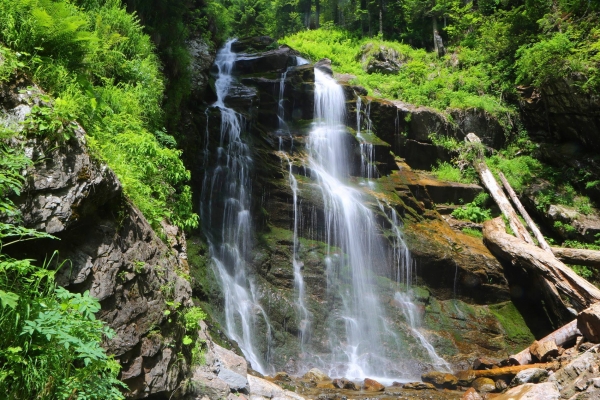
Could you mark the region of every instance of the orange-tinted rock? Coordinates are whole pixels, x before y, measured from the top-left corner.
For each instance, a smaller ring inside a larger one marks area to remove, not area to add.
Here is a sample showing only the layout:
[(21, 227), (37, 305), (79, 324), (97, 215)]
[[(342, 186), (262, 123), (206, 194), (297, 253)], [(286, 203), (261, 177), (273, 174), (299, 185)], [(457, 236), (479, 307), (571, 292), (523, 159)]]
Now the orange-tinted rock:
[(492, 392), (496, 390), (495, 382), (491, 379), (489, 378), (481, 377), (476, 379), (475, 379), (472, 384), (472, 388), (473, 388), (479, 392), (483, 392), (485, 393)]
[(372, 379), (366, 378), (365, 377), (363, 384), (363, 390), (367, 391), (376, 392), (382, 391), (386, 388), (382, 384)]
[(433, 384), (424, 382), (410, 382), (403, 385), (403, 388), (406, 389), (418, 390), (435, 389), (435, 387)]
[(450, 389), (455, 389), (458, 383), (458, 378), (452, 374), (440, 372), (433, 371), (423, 374), (421, 378), (424, 382), (428, 382), (434, 385), (439, 388)]

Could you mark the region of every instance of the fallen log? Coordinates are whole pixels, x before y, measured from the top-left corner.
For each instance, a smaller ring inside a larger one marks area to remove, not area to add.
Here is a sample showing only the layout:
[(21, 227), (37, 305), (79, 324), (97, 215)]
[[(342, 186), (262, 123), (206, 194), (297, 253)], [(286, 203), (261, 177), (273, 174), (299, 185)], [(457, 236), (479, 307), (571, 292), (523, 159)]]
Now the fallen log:
[(568, 264), (581, 265), (600, 268), (600, 251), (595, 250), (579, 249), (566, 248), (552, 247), (551, 249), (554, 255), (561, 261)]
[[(558, 346), (562, 346), (566, 343), (574, 339), (581, 334), (577, 326), (577, 321), (576, 319), (556, 330), (538, 341), (538, 343), (553, 342)], [(509, 360), (513, 363), (523, 365), (528, 364), (532, 362), (532, 355), (529, 347), (516, 354), (509, 357)]]
[(473, 375), (477, 377), (495, 378), (503, 376), (511, 375), (515, 375), (519, 372), (524, 370), (533, 368), (552, 369), (559, 369), (559, 363), (539, 363), (537, 364), (521, 365), (504, 367), (491, 369), (487, 370), (470, 370), (468, 373)]
[(533, 233), (538, 242), (540, 248), (551, 253), (552, 251), (550, 247), (541, 233), (539, 229), (529, 215), (522, 204), (502, 172), (499, 172), (499, 176), (502, 182), (505, 189), (509, 195), (514, 204), (526, 222), (528, 226)]
[[(510, 202), (497, 182), (492, 173), (487, 166), (483, 157), (483, 154), (478, 154), (473, 162), (473, 166), (478, 173), (481, 181), (488, 191), (500, 209), (503, 214), (507, 219), (512, 230), (515, 233), (516, 237), (530, 244), (534, 243), (529, 233), (519, 219)], [(481, 140), (473, 133), (469, 133), (466, 137), (465, 140), (475, 144), (480, 144)]]
[[(496, 257), (520, 265), (539, 276), (548, 283), (547, 287), (551, 287), (555, 290), (544, 290), (544, 294), (549, 296), (548, 301), (560, 305), (565, 309), (554, 309), (557, 316), (562, 315), (570, 306), (574, 307), (576, 311), (580, 311), (594, 303), (600, 301), (600, 290), (578, 275), (557, 259), (553, 255), (533, 245), (524, 242), (506, 233), (504, 221), (500, 218), (485, 221), (483, 229), (483, 239), (485, 244)], [(563, 296), (570, 300), (570, 305), (563, 300)]]

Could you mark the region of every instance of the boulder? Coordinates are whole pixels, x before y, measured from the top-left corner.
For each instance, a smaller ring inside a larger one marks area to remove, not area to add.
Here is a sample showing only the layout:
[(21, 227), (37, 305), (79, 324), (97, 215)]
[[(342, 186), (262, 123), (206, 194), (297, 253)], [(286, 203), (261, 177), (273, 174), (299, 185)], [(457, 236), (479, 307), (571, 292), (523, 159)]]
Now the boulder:
[(374, 380), (369, 378), (365, 378), (362, 387), (363, 390), (371, 392), (377, 392), (382, 391), (386, 388), (382, 384)]
[(274, 375), (273, 379), (274, 381), (279, 382), (291, 382), (292, 380), (292, 378), (285, 372), (278, 372)]
[(326, 58), (325, 58), (318, 61), (314, 64), (314, 68), (316, 68), (328, 75), (333, 76), (332, 64), (330, 59)]
[(464, 371), (459, 371), (454, 375), (456, 376), (458, 380), (457, 384), (460, 386), (467, 387), (465, 386), (470, 386), (471, 384), (477, 377), (473, 372), (472, 370), (462, 370)]
[(434, 385), (439, 388), (448, 389), (455, 389), (458, 383), (458, 378), (454, 375), (447, 373), (432, 371), (422, 375), (421, 378), (424, 382), (432, 383)]
[(551, 382), (547, 382), (539, 384), (533, 384), (529, 383), (513, 388), (502, 394), (494, 398), (494, 400), (558, 400), (560, 397), (560, 393), (555, 383)]
[(473, 388), (479, 392), (488, 393), (488, 392), (492, 392), (496, 390), (495, 382), (491, 379), (489, 378), (482, 377), (475, 379), (472, 383), (472, 388)]
[(286, 390), (275, 384), (264, 379), (249, 375), (248, 377), (250, 392), (250, 399), (267, 399), (290, 400), (305, 400), (303, 397), (293, 392)]
[(482, 398), (477, 392), (474, 388), (469, 388), (463, 395), (461, 400), (482, 400)]
[(580, 312), (577, 318), (577, 327), (585, 337), (590, 341), (596, 343), (600, 343), (600, 303), (596, 303), (590, 307)]
[(395, 49), (382, 46), (374, 46), (371, 42), (362, 47), (360, 58), (363, 65), (363, 69), (370, 74), (376, 73), (389, 75), (392, 74), (397, 74), (402, 66), (402, 62), (400, 54)]
[(314, 368), (310, 370), (305, 374), (304, 373), (303, 379), (308, 380), (313, 382), (330, 381), (331, 379), (322, 371), (316, 368)]
[(276, 40), (268, 36), (257, 36), (255, 37), (251, 37), (239, 39), (232, 43), (231, 48), (232, 51), (237, 53), (248, 52), (255, 52), (264, 51), (272, 48), (277, 45)]
[(359, 390), (355, 383), (345, 378), (340, 378), (342, 379), (334, 379), (332, 383), (336, 388), (350, 390), (355, 390), (353, 391)]
[(495, 382), (496, 390), (499, 392), (503, 391), (508, 388), (508, 384), (503, 379), (499, 379)]
[(485, 357), (478, 357), (473, 363), (473, 369), (476, 370), (483, 370), (490, 369), (499, 364), (499, 360)]
[(418, 390), (435, 390), (436, 388), (433, 384), (425, 382), (410, 382), (403, 385), (404, 390), (405, 389)]

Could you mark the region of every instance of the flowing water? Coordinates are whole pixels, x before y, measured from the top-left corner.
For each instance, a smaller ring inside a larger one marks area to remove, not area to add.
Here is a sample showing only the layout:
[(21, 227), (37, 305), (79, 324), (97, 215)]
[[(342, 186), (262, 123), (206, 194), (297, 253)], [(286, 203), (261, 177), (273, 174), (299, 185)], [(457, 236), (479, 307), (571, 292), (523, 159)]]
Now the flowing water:
[[(315, 68), (315, 120), (306, 139), (305, 167), (322, 197), (324, 213), (310, 212), (310, 226), (323, 226), (326, 245), (327, 305), (327, 351), (316, 354), (312, 337), (312, 316), (306, 304), (306, 287), (303, 276), (303, 263), (298, 253), (301, 212), (299, 183), (294, 174), (292, 134), (286, 122), (284, 102), (285, 80), (289, 69), (281, 75), (277, 110), (280, 145), (279, 152), (288, 165), (288, 182), (293, 196), (293, 248), (291, 262), (294, 274), (295, 304), (298, 316), (299, 343), (305, 367), (318, 366), (333, 376), (344, 376), (352, 379), (375, 378), (385, 382), (400, 376), (393, 350), (402, 345), (378, 296), (377, 272), (389, 270), (389, 262), (394, 264), (396, 280), (404, 285), (404, 291), (396, 294), (395, 301), (400, 307), (413, 335), (437, 368), (446, 369), (447, 363), (439, 357), (419, 329), (418, 313), (408, 294), (413, 277), (413, 264), (402, 237), (399, 219), (392, 207), (379, 203), (380, 210), (392, 227), (391, 246), (385, 240), (369, 200), (360, 187), (351, 185), (352, 158), (349, 152), (348, 131), (345, 125), (345, 97), (342, 89), (333, 78)], [(225, 104), (225, 99), (235, 82), (231, 72), (237, 56), (231, 51), (231, 40), (219, 51), (215, 63), (219, 72), (215, 84), (217, 100), (210, 109), (220, 114), (220, 135), (215, 155), (209, 149), (210, 136), (207, 122), (205, 157), (205, 175), (201, 200), (201, 217), (208, 240), (210, 253), (220, 280), (224, 297), (225, 330), (229, 337), (236, 341), (254, 369), (262, 373), (273, 372), (269, 366), (272, 334), (268, 317), (260, 302), (261, 296), (248, 272), (247, 261), (252, 245), (253, 230), (250, 212), (252, 182), (249, 175), (253, 162), (248, 145), (243, 141), (246, 125), (243, 117)], [(372, 134), (368, 103), (365, 116), (361, 117), (361, 100), (357, 104), (357, 136), (360, 146), (362, 175), (369, 182), (377, 177), (373, 162), (373, 147), (364, 136)], [(282, 139), (285, 135), (291, 140), (290, 153), (283, 152)], [(364, 122), (367, 131), (360, 130)], [(306, 62), (298, 58), (298, 65)], [(266, 335), (266, 342), (259, 342)]]
[[(247, 273), (246, 261), (252, 244), (252, 224), (250, 212), (252, 182), (249, 174), (252, 164), (249, 148), (242, 138), (245, 127), (244, 117), (225, 105), (225, 99), (234, 82), (232, 71), (236, 56), (231, 50), (232, 39), (218, 52), (215, 62), (218, 69), (218, 75), (215, 84), (217, 100), (211, 107), (220, 111), (221, 124), (219, 142), (215, 156), (210, 154), (208, 144), (210, 140), (207, 125), (205, 157), (205, 173), (201, 204), (201, 214), (203, 225), (209, 244), (209, 250), (220, 279), (224, 297), (225, 328), (229, 337), (236, 341), (253, 368), (262, 373), (268, 373), (267, 363), (272, 333), (267, 315), (260, 304), (260, 297), (251, 278)], [(265, 358), (258, 349), (257, 340), (264, 335), (266, 331), (267, 349)], [(221, 213), (214, 216), (213, 212), (220, 209), (219, 204), (223, 205)], [(260, 325), (264, 325), (265, 329), (256, 329)], [(209, 160), (213, 160), (214, 165), (208, 165)]]

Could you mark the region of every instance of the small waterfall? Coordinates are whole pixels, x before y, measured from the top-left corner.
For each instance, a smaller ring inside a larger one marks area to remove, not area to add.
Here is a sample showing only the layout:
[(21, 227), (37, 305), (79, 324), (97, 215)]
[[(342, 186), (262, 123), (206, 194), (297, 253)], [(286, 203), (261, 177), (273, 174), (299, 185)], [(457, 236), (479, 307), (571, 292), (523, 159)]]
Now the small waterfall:
[[(359, 142), (361, 158), (361, 176), (365, 177), (369, 183), (373, 178), (377, 178), (377, 171), (374, 164), (374, 147), (372, 143), (368, 142), (362, 134), (361, 120), (362, 114), (361, 115), (362, 101), (360, 95), (356, 94), (357, 98), (356, 102), (357, 122), (357, 126), (356, 135)], [(372, 122), (370, 118), (370, 113), (371, 101), (369, 100), (367, 104), (365, 119), (366, 121), (366, 134), (372, 134)]]
[[(249, 173), (252, 163), (248, 146), (242, 139), (245, 123), (243, 117), (225, 104), (225, 99), (233, 83), (232, 70), (237, 55), (230, 50), (234, 40), (230, 40), (218, 53), (215, 62), (218, 69), (218, 76), (215, 84), (217, 99), (211, 108), (219, 110), (221, 118), (219, 143), (214, 167), (207, 163), (211, 156), (209, 149), (208, 109), (205, 156), (205, 174), (200, 205), (203, 227), (208, 239), (210, 255), (221, 282), (224, 297), (225, 328), (229, 337), (236, 341), (253, 368), (262, 373), (267, 373), (266, 364), (271, 346), (271, 329), (267, 315), (259, 303), (260, 296), (246, 271), (246, 261), (251, 247), (252, 229), (250, 210), (252, 184)], [(260, 337), (257, 324), (264, 324), (267, 337), (265, 355), (261, 356), (256, 342)], [(212, 211), (218, 211), (223, 205), (221, 215), (214, 215)]]
[(437, 354), (434, 348), (425, 337), (418, 329), (421, 323), (418, 310), (416, 306), (412, 301), (408, 292), (396, 292), (394, 299), (399, 304), (404, 315), (407, 321), (410, 325), (411, 330), (413, 334), (419, 341), (421, 345), (427, 352), (431, 360), (432, 364), (437, 371), (452, 372), (450, 365), (442, 358)]

